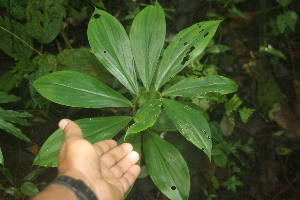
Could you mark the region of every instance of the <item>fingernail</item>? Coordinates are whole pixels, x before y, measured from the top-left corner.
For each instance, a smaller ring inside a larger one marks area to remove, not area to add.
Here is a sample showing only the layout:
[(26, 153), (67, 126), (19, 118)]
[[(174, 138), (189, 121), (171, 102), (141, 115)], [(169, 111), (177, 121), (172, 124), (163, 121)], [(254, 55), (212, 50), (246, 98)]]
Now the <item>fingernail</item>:
[(65, 130), (64, 129), (67, 125), (69, 122), (68, 120), (64, 119), (62, 119), (59, 123), (59, 127), (61, 130)]

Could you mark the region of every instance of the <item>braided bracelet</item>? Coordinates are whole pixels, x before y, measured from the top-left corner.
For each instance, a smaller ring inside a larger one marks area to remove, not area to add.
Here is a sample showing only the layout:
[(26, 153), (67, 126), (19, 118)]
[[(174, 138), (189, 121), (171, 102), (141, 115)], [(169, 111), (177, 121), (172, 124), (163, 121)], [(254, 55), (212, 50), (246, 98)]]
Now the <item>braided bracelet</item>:
[(93, 191), (82, 181), (77, 179), (72, 178), (68, 176), (59, 176), (50, 183), (53, 184), (57, 184), (62, 185), (69, 188), (70, 189), (75, 193), (80, 200), (97, 200), (97, 198)]

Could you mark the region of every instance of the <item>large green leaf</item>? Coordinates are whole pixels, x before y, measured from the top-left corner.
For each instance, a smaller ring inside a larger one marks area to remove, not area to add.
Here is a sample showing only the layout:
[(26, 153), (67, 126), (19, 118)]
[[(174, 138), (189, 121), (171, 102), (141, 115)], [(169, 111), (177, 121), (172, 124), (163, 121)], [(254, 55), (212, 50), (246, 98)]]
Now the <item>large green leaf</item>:
[(186, 163), (184, 159), (176, 148), (171, 144), (164, 140), (158, 135), (150, 131), (146, 131), (144, 135), (143, 145), (144, 149), (145, 157), (146, 164), (151, 178), (157, 187), (169, 198), (173, 200), (187, 200), (189, 195), (190, 186), (190, 182), (189, 171)]
[(130, 32), (130, 40), (133, 54), (136, 65), (136, 68), (143, 83), (146, 88), (149, 89), (154, 75), (159, 57), (164, 43), (166, 31), (166, 27), (164, 11), (158, 3), (153, 6), (148, 6), (137, 15), (134, 20), (131, 27)]
[(204, 21), (206, 22), (201, 22), (193, 25), (183, 30), (176, 35), (168, 46), (164, 52), (161, 63), (159, 65), (158, 72), (156, 78), (155, 88), (158, 89), (167, 82), (185, 67), (199, 56), (205, 48), (214, 35), (216, 31), (218, 26), (221, 21)]
[(126, 137), (127, 136), (131, 134), (140, 132), (152, 126), (156, 121), (156, 120), (160, 114), (161, 110), (161, 106), (162, 104), (161, 100), (155, 99), (156, 100), (151, 100), (147, 102), (139, 109), (134, 117), (134, 119), (135, 123), (129, 127), (126, 133)]
[(211, 156), (211, 151), (212, 145), (210, 128), (208, 123), (204, 116), (198, 111), (194, 109), (189, 106), (173, 100), (164, 99), (163, 102), (164, 109), (169, 117), (171, 119), (178, 130), (185, 138), (201, 149), (207, 154), (210, 159)]
[[(116, 116), (112, 117), (108, 117), (90, 118), (77, 120), (75, 121), (81, 128), (83, 132), (85, 139), (92, 143), (113, 138), (116, 134), (128, 124), (131, 119), (127, 116)], [(59, 129), (49, 137), (40, 150), (34, 161), (33, 165), (40, 165), (44, 166), (53, 167), (57, 166), (57, 157), (62, 144), (64, 140), (64, 136), (61, 130)]]
[(130, 101), (114, 90), (104, 84), (98, 80), (92, 77), (78, 72), (72, 71), (61, 71), (49, 74), (38, 79), (32, 84), (38, 92), (46, 98), (54, 102), (65, 105), (76, 107), (92, 108), (111, 107), (127, 107), (131, 105)]
[(96, 9), (93, 14), (89, 23), (88, 28), (88, 37), (90, 45), (94, 52), (96, 56), (99, 60), (109, 72), (117, 78), (129, 91), (133, 93), (138, 93), (138, 86), (134, 66), (134, 62), (130, 46), (130, 42), (125, 30), (118, 20), (107, 12), (97, 9)]
[(13, 95), (9, 95), (4, 92), (1, 92), (0, 90), (0, 103), (4, 103), (13, 102), (20, 100), (20, 98)]
[(237, 84), (233, 81), (232, 80), (225, 77), (219, 76), (208, 76), (210, 77), (202, 78), (188, 78), (184, 79), (173, 85), (165, 90), (164, 89), (163, 95), (170, 96), (196, 97), (202, 96), (206, 93), (215, 93), (226, 94), (234, 92), (238, 91), (237, 90)]
[(55, 39), (59, 33), (62, 26), (62, 22), (65, 15), (65, 8), (61, 5), (60, 0), (30, 0), (27, 6), (26, 10), (27, 22), (26, 26), (28, 31), (33, 37), (37, 39), (42, 43), (49, 43)]
[(8, 55), (12, 57), (17, 60), (28, 59), (32, 54), (32, 49), (29, 48), (24, 42), (25, 42), (31, 46), (32, 46), (32, 39), (30, 35), (26, 33), (26, 28), (21, 24), (13, 20), (7, 19), (9, 18), (4, 18), (4, 19), (0, 17), (0, 26), (4, 27), (6, 29), (12, 33), (9, 33), (6, 31), (0, 28), (0, 49)]
[(20, 129), (16, 127), (12, 124), (8, 122), (3, 120), (4, 119), (0, 119), (0, 129), (2, 129), (21, 139), (25, 141), (30, 142), (30, 140), (27, 136), (22, 133)]
[(59, 53), (57, 56), (58, 69), (61, 70), (70, 70), (79, 72), (87, 74), (93, 76), (99, 80), (101, 81), (105, 81), (113, 77), (111, 75), (98, 60), (92, 52), (90, 48), (80, 48), (78, 49), (66, 49)]

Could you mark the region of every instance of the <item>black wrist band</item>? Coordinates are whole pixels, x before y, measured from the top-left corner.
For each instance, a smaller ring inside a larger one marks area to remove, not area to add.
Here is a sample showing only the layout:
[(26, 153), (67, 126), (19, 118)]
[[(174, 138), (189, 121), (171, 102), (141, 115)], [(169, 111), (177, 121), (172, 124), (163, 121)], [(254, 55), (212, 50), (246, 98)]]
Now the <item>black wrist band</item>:
[(75, 192), (75, 193), (80, 200), (97, 200), (97, 198), (93, 191), (87, 186), (85, 184), (83, 181), (66, 176), (59, 176), (50, 183), (53, 184), (57, 184), (62, 185), (69, 188), (70, 189)]

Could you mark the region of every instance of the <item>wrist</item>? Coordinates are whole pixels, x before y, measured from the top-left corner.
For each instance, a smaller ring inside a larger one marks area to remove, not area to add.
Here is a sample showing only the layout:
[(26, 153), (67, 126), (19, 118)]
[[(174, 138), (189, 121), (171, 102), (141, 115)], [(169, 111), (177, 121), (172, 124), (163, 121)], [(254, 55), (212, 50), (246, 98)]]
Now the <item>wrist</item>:
[(65, 176), (70, 177), (74, 179), (82, 181), (88, 188), (90, 188), (93, 193), (97, 195), (96, 187), (94, 187), (98, 184), (96, 182), (97, 178), (95, 177), (88, 177), (82, 173), (76, 170), (71, 170), (63, 173), (59, 173), (58, 176), (59, 177)]
[(66, 187), (56, 184), (49, 184), (44, 190), (34, 197), (33, 196), (32, 200), (41, 200), (39, 199), (48, 200), (52, 199), (59, 200), (63, 200), (67, 199), (72, 200), (76, 200), (78, 199), (75, 193), (71, 190)]
[(94, 192), (82, 181), (78, 179), (75, 179), (69, 176), (60, 176), (53, 180), (51, 184), (57, 184), (65, 187), (73, 191), (80, 200), (97, 200), (97, 198)]

